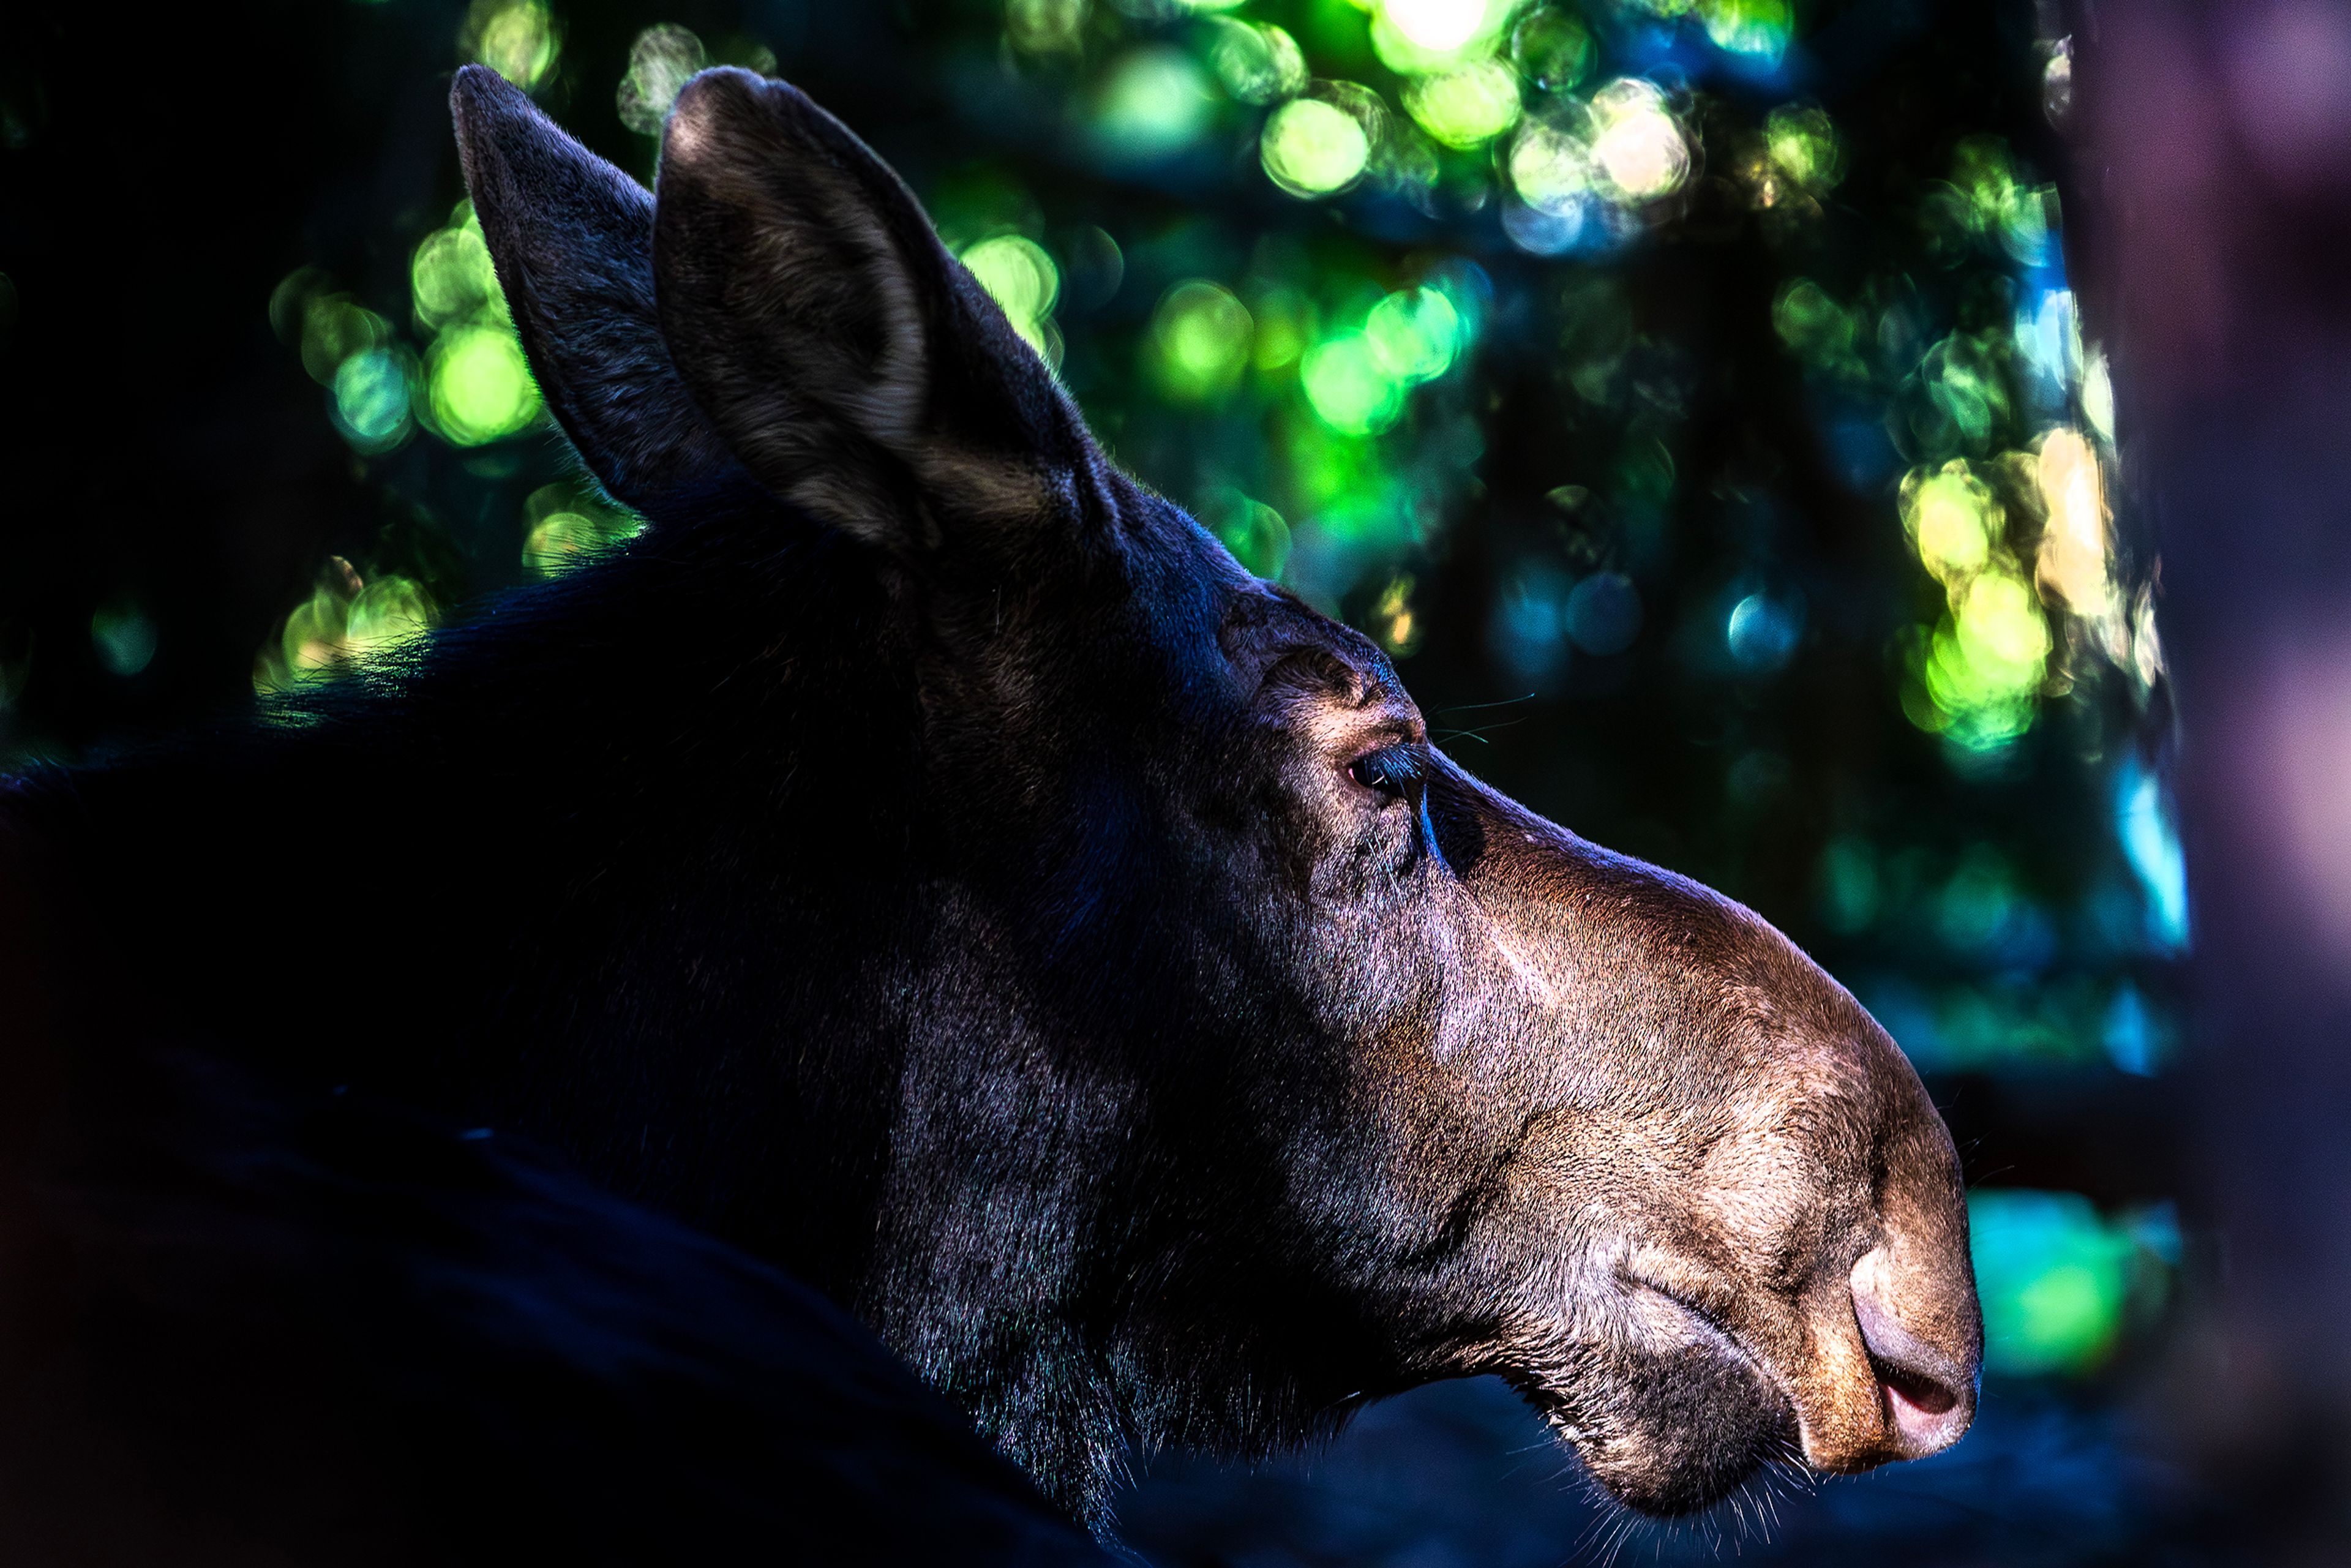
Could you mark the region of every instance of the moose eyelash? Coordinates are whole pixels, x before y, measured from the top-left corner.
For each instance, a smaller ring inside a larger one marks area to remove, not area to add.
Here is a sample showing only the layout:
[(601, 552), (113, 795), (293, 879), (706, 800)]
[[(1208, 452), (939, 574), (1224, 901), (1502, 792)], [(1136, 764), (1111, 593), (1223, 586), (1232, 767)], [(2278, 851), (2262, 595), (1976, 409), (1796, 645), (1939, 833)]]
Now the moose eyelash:
[(1348, 773), (1360, 786), (1393, 799), (1403, 800), (1410, 798), (1426, 779), (1426, 760), (1417, 745), (1398, 744), (1377, 748), (1356, 758), (1348, 768)]

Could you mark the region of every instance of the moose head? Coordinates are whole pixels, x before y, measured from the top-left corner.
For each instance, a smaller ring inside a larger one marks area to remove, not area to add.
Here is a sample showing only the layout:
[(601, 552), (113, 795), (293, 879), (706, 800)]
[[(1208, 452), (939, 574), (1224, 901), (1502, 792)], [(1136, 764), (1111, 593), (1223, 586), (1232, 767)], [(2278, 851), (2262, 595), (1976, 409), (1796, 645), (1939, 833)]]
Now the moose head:
[[(631, 545), (371, 667), (196, 769), (145, 759), (17, 790), (11, 816), (85, 844), (84, 882), (151, 889), (91, 913), (176, 1037), (236, 1043), (293, 1076), (366, 1083), (552, 1142), (601, 1181), (783, 1264), (859, 1315), (1074, 1512), (1098, 1522), (1130, 1443), (1256, 1452), (1323, 1430), (1365, 1401), (1437, 1378), (1495, 1373), (1520, 1388), (1614, 1498), (1658, 1514), (1703, 1508), (1774, 1458), (1847, 1472), (1944, 1448), (1971, 1419), (1981, 1343), (1957, 1155), (1918, 1079), (1854, 998), (1758, 916), (1688, 881), (1593, 845), (1488, 789), (1444, 757), (1379, 649), (1240, 568), (1213, 536), (1111, 464), (1051, 374), (938, 239), (909, 190), (848, 131), (789, 86), (723, 68), (688, 84), (666, 129), (656, 195), (586, 153), (492, 73), (470, 67), (454, 89), (464, 167), (511, 310), (548, 402), (596, 479), (650, 521)], [(352, 1009), (343, 980), (255, 979), (227, 888), (297, 886), (333, 833), (322, 802), (361, 814), (398, 853), (482, 867), (465, 894), (390, 883), (340, 909), (347, 946), (391, 955), (405, 1006)], [(483, 802), (528, 803), (529, 831), (494, 835)]]
[(665, 130), (655, 196), (581, 150), (491, 73), (471, 68), (454, 91), (466, 176), (519, 329), (550, 407), (599, 480), (651, 520), (631, 554), (587, 570), (618, 575), (714, 535), (747, 564), (791, 553), (799, 582), (731, 678), (775, 688), (753, 711), (794, 776), (824, 768), (824, 736), (804, 732), (845, 660), (904, 717), (893, 780), (814, 821), (822, 789), (772, 779), (773, 821), (741, 825), (741, 851), (796, 908), (882, 905), (872, 952), (779, 957), (774, 1033), (799, 1090), (841, 1066), (805, 1037), (823, 1019), (864, 1020), (886, 1064), (856, 1220), (872, 1237), (848, 1265), (771, 1251), (822, 1278), (1073, 1510), (1099, 1517), (1123, 1443), (1186, 1442), (1250, 1452), (1312, 1432), (1365, 1400), (1438, 1377), (1497, 1373), (1520, 1389), (1614, 1498), (1659, 1514), (1704, 1507), (1774, 1458), (1840, 1473), (1938, 1451), (1970, 1424), (1981, 1349), (1958, 1161), (1945, 1127), (1898, 1048), (1844, 989), (1753, 913), (1683, 878), (1599, 848), (1488, 789), (1443, 756), (1380, 649), (1240, 568), (1211, 534), (1113, 465), (1051, 373), (938, 239), (908, 188), (847, 129), (789, 85), (721, 68), (687, 85)]

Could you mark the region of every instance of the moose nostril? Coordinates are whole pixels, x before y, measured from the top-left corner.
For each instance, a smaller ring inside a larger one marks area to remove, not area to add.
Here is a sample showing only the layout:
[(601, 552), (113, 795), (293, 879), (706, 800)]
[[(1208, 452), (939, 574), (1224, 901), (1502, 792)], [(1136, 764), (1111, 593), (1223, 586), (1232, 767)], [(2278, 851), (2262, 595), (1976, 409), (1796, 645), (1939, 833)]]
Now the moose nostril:
[(1924, 1415), (1931, 1417), (1945, 1414), (1959, 1404), (1958, 1394), (1931, 1377), (1895, 1364), (1873, 1354), (1872, 1364), (1886, 1391)]
[(1891, 1431), (1907, 1457), (1919, 1458), (1948, 1447), (1965, 1432), (1972, 1417), (1973, 1372), (1909, 1332), (1866, 1290), (1855, 1288), (1853, 1297), (1855, 1319), (1880, 1386)]

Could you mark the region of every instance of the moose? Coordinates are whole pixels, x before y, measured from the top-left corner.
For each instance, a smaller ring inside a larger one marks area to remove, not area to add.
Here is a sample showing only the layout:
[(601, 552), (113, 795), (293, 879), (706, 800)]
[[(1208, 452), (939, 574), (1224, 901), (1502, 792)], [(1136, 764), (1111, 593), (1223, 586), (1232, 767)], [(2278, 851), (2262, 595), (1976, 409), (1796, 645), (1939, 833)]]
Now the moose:
[(1957, 1152), (1915, 1071), (1862, 1007), (1762, 918), (1690, 881), (1594, 846), (1485, 787), (1442, 754), (1378, 646), (1243, 570), (1207, 531), (1111, 463), (1053, 376), (938, 239), (911, 191), (846, 128), (788, 84), (723, 68), (694, 78), (669, 119), (653, 193), (586, 152), (495, 74), (467, 67), (452, 89), (464, 172), (534, 375), (586, 471), (649, 526), (601, 558), (211, 730), (8, 780), (0, 809), (0, 1533), (13, 1561), (412, 1561), (565, 1551), (616, 1562), (737, 1548), (1008, 1561), (1094, 1561), (1127, 1452), (1171, 1444), (1253, 1457), (1329, 1432), (1368, 1402), (1436, 1379), (1497, 1374), (1521, 1392), (1610, 1497), (1652, 1515), (1703, 1510), (1775, 1461), (1845, 1473), (1945, 1448), (1971, 1421), (1982, 1349)]

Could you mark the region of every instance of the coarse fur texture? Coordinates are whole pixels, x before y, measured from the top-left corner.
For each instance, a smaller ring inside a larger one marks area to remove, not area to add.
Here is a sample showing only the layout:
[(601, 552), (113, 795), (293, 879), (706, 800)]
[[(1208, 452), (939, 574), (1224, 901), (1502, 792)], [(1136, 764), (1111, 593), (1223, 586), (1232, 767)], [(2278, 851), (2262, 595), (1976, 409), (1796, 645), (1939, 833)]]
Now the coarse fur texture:
[(1525, 1392), (1614, 1497), (1656, 1513), (1701, 1509), (1783, 1452), (1834, 1472), (1934, 1451), (1970, 1417), (1981, 1346), (1957, 1156), (1915, 1072), (1854, 999), (1758, 916), (1690, 882), (1595, 847), (1486, 789), (1441, 755), (1380, 650), (1240, 569), (1213, 537), (1110, 465), (1050, 375), (936, 238), (906, 187), (841, 125), (786, 84), (712, 70), (679, 98), (653, 204), (477, 67), (455, 89), (465, 164), (511, 305), (551, 406), (593, 472), (653, 523), (626, 548), (222, 734), (15, 784), (5, 802), (24, 898), (74, 911), (69, 955), (9, 983), (57, 1001), (45, 1034), (66, 1062), (163, 1040), (298, 1098), (352, 1084), (376, 1101), (554, 1151), (601, 1191), (785, 1270), (861, 1319), (1076, 1517), (1101, 1527), (1130, 1444), (1260, 1454), (1329, 1428), (1363, 1403), (1434, 1378), (1498, 1372)]

